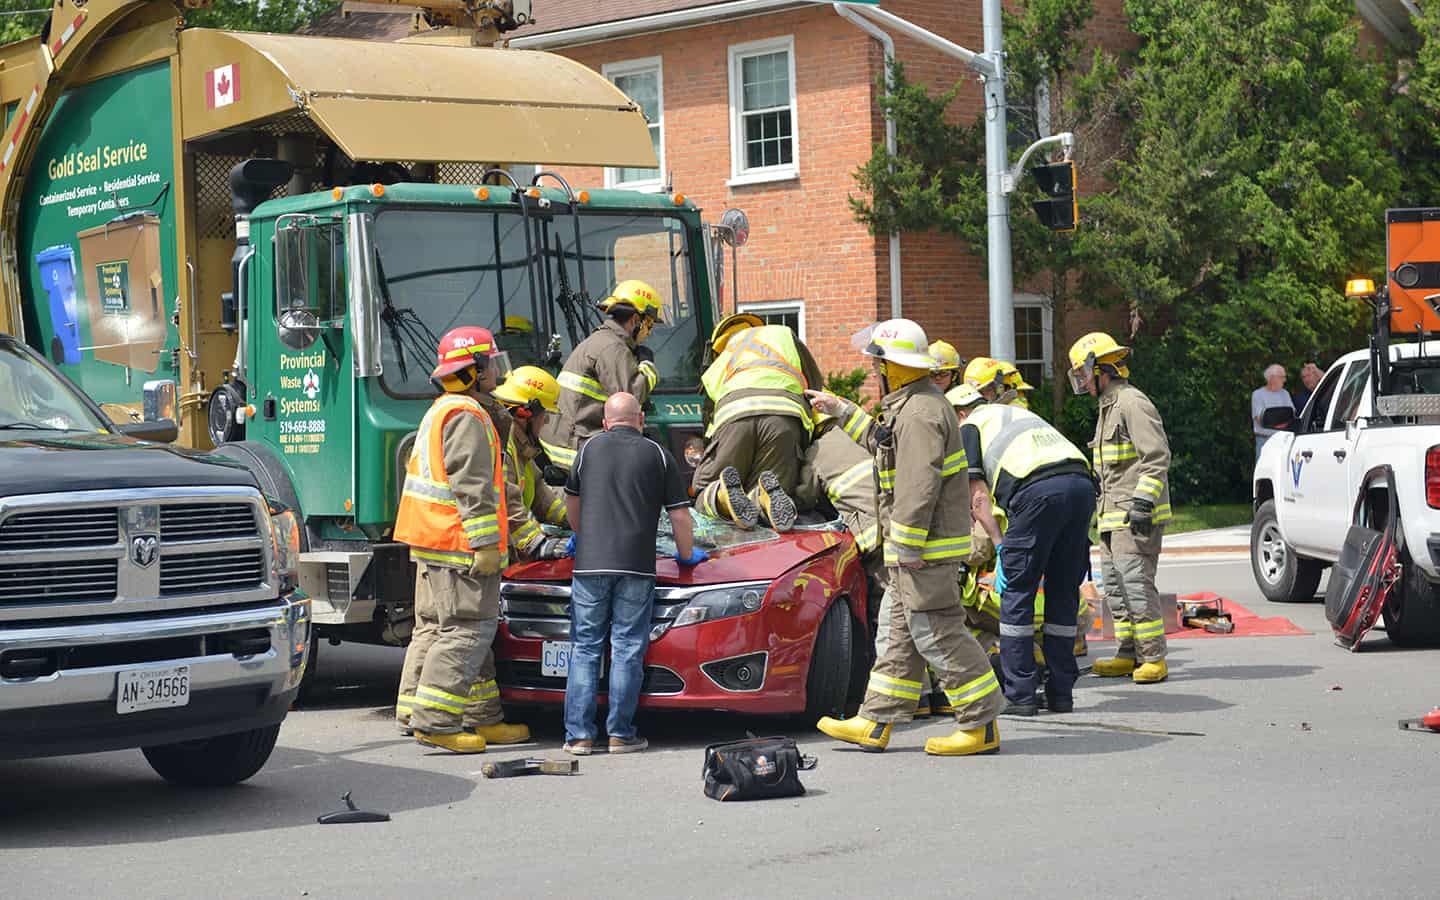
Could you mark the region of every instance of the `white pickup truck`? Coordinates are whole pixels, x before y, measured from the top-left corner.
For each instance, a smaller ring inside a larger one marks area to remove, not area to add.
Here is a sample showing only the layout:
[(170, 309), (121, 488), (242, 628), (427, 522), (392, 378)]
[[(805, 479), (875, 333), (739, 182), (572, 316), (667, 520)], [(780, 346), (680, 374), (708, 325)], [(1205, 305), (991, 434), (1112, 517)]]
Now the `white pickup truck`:
[(1251, 534), (1251, 560), (1255, 579), (1267, 600), (1298, 601), (1314, 598), (1324, 570), (1338, 559), (1351, 524), (1384, 530), (1391, 505), (1388, 483), (1394, 485), (1403, 578), (1381, 610), (1389, 637), (1394, 643), (1408, 645), (1440, 643), (1440, 442), (1440, 347), (1433, 340), (1428, 348), (1416, 343), (1390, 345), (1388, 373), (1382, 394), (1372, 387), (1371, 351), (1352, 352), (1333, 364), (1296, 421), (1294, 433), (1281, 432), (1266, 442), (1253, 475), (1254, 519)]

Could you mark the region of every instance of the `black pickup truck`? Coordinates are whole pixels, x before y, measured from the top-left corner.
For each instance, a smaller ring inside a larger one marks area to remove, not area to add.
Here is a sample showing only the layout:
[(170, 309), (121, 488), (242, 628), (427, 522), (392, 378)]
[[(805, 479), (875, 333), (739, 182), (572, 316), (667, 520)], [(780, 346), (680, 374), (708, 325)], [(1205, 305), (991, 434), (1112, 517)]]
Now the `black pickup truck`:
[(117, 426), (62, 373), (17, 340), (0, 333), (0, 760), (137, 748), (166, 780), (211, 787), (243, 781), (265, 765), (304, 672), (310, 625), (310, 603), (296, 588), (298, 533), (294, 514), (264, 497), (248, 471), (220, 458), (169, 446), (176, 433), (173, 381), (146, 384), (146, 421)]

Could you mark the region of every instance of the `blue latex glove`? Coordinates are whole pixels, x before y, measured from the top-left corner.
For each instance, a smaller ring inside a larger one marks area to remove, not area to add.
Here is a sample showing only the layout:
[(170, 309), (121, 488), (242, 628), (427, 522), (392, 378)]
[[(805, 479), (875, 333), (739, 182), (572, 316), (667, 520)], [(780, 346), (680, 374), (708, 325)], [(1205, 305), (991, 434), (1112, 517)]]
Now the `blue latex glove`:
[(565, 555), (568, 557), (574, 557), (576, 552), (576, 534), (572, 533), (567, 541), (565, 549)]
[(674, 557), (679, 564), (683, 566), (694, 566), (709, 559), (708, 553), (697, 547), (692, 547), (692, 552), (689, 558), (683, 558), (677, 550)]
[(1002, 595), (1008, 584), (1003, 568), (1002, 561), (1001, 547), (997, 544), (996, 551), (996, 561), (994, 581), (994, 591)]

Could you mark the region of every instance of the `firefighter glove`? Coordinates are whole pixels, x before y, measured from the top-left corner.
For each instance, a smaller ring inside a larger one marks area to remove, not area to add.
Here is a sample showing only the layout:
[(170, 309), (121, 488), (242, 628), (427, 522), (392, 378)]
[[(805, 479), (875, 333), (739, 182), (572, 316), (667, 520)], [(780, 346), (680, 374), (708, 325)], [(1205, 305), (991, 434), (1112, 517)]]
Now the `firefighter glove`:
[(470, 569), (470, 576), (475, 577), (488, 577), (498, 575), (502, 567), (501, 554), (498, 544), (492, 544), (474, 550), (474, 560)]
[(1154, 524), (1154, 505), (1151, 500), (1144, 498), (1135, 498), (1125, 520), (1133, 534), (1142, 537), (1148, 537), (1152, 532)]
[(655, 353), (652, 347), (642, 344), (638, 344), (634, 349), (634, 354), (638, 362), (655, 362)]
[(994, 580), (994, 592), (998, 594), (1003, 594), (1008, 585), (1008, 581), (1004, 572), (1002, 562), (1002, 546), (996, 545), (996, 558)]
[(573, 539), (573, 535), (568, 539), (554, 537), (543, 539), (536, 553), (536, 559), (543, 560), (554, 560), (564, 558), (573, 554), (571, 543)]
[(577, 545), (577, 535), (572, 532), (567, 541), (565, 547), (565, 555), (569, 557), (575, 557)]

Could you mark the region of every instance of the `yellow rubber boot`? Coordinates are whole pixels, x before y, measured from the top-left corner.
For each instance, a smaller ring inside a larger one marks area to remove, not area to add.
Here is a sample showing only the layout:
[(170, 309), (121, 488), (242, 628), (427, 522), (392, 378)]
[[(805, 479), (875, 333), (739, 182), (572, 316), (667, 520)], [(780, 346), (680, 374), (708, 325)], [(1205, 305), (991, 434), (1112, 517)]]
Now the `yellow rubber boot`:
[(962, 756), (998, 753), (999, 745), (998, 725), (993, 721), (987, 725), (967, 730), (959, 730), (946, 737), (934, 737), (927, 740), (924, 749), (927, 754), (941, 756)]
[(729, 521), (744, 529), (751, 529), (758, 523), (761, 508), (744, 492), (742, 478), (734, 467), (726, 467), (721, 473), (720, 478), (706, 487), (696, 501), (697, 509), (710, 517)]
[(838, 719), (830, 717), (822, 717), (817, 724), (817, 728), (823, 733), (838, 740), (856, 745), (868, 752), (881, 752), (888, 746), (893, 726), (888, 723), (879, 723), (857, 716), (849, 719)]
[(454, 753), (469, 754), (484, 752), (487, 744), (486, 739), (479, 735), (468, 732), (461, 732), (445, 734), (429, 734), (418, 730), (414, 732), (415, 739), (421, 744), (446, 750)]
[(793, 528), (797, 517), (797, 509), (793, 500), (783, 491), (778, 478), (773, 472), (765, 471), (760, 474), (755, 488), (749, 496), (757, 506), (762, 520), (777, 532), (788, 532)]
[(1155, 661), (1148, 661), (1135, 668), (1132, 677), (1135, 684), (1143, 684), (1158, 683), (1164, 681), (1168, 678), (1168, 663), (1162, 659)]
[(1122, 677), (1131, 675), (1136, 670), (1136, 663), (1134, 659), (1116, 657), (1098, 660), (1093, 664), (1092, 673), (1100, 677)]
[(530, 731), (526, 725), (500, 722), (495, 724), (480, 726), (473, 729), (472, 733), (484, 738), (487, 744), (503, 745), (524, 743), (530, 741)]

